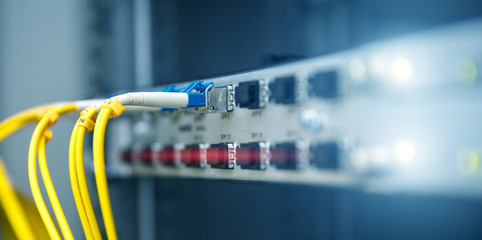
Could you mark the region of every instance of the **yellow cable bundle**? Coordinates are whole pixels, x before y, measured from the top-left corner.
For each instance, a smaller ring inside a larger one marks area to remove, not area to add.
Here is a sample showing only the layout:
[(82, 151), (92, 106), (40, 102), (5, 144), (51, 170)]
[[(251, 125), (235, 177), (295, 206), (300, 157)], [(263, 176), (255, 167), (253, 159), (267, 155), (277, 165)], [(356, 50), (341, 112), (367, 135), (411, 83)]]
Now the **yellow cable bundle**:
[(61, 239), (58, 231), (49, 213), (41, 194), (37, 178), (36, 163), (36, 158), (38, 147), (39, 149), (39, 157), (41, 166), (41, 170), (46, 189), (48, 194), (58, 222), (60, 226), (63, 235), (65, 239), (73, 239), (73, 236), (64, 215), (51, 181), (46, 164), (45, 155), (45, 146), (46, 138), (50, 138), (48, 128), (55, 123), (59, 115), (74, 111), (78, 108), (75, 104), (69, 104), (67, 105), (50, 110), (40, 121), (35, 129), (30, 143), (28, 157), (28, 167), (29, 179), (33, 196), (40, 214), (49, 234), (52, 239)]
[(31, 227), (27, 219), (26, 215), (16, 194), (8, 178), (3, 162), (0, 157), (0, 202), (7, 216), (18, 239), (36, 239)]
[(93, 149), (95, 173), (96, 181), (100, 204), (108, 238), (113, 240), (117, 239), (117, 235), (109, 197), (107, 181), (105, 170), (104, 144), (106, 128), (109, 118), (119, 116), (125, 109), (119, 102), (117, 98), (107, 100), (102, 106), (100, 113), (98, 115), (97, 122), (95, 125), (93, 140)]
[(69, 164), (71, 183), (74, 197), (84, 230), (87, 239), (102, 239), (96, 218), (93, 209), (88, 190), (85, 176), (85, 172), (83, 164), (83, 143), (86, 130), (87, 131), (92, 131), (94, 127), (94, 121), (97, 111), (97, 107), (89, 107), (82, 111), (72, 133), (69, 152)]
[[(2, 161), (0, 159), (0, 202), (4, 209), (17, 237), (20, 239), (35, 239), (34, 232), (28, 221), (25, 213), (22, 207), (22, 205), (8, 179), (8, 177)], [(45, 105), (26, 110), (15, 115), (1, 122), (0, 123), (0, 141), (1, 141), (30, 122), (39, 121), (47, 111), (54, 107), (51, 105)]]

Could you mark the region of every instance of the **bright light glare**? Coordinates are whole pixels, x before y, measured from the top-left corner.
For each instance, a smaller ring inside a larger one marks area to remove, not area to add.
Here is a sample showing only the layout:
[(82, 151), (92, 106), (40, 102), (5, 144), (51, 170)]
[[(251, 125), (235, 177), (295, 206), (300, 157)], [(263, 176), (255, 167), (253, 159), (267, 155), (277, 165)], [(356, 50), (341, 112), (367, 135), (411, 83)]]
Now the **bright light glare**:
[(358, 170), (362, 170), (368, 167), (368, 165), (367, 154), (365, 150), (361, 148), (356, 148), (358, 149), (354, 149), (350, 154), (350, 159), (352, 166), (353, 166)]
[(407, 141), (401, 141), (395, 145), (395, 156), (397, 160), (401, 163), (407, 163), (413, 160), (413, 159), (415, 155), (415, 148), (412, 143), (411, 143)]
[(366, 78), (367, 72), (365, 64), (362, 59), (356, 58), (350, 61), (348, 65), (348, 71), (350, 78), (354, 80), (355, 82), (360, 83), (367, 79)]
[(385, 166), (388, 162), (389, 156), (390, 156), (390, 152), (386, 150), (387, 149), (380, 146), (377, 146), (370, 149), (369, 156), (370, 159), (372, 164), (378, 166), (376, 167), (381, 167)]
[(480, 162), (479, 156), (477, 152), (472, 152), (470, 156), (470, 168), (471, 172), (477, 172), (479, 168)]
[(407, 80), (411, 77), (413, 72), (413, 68), (412, 63), (408, 60), (404, 58), (397, 58), (392, 64), (391, 71), (392, 75), (395, 79), (399, 81), (403, 81)]
[(457, 79), (469, 85), (474, 83), (477, 79), (478, 75), (478, 71), (476, 63), (472, 60), (468, 59), (464, 60), (462, 60), (457, 63), (456, 68), (456, 72), (455, 72)]
[(465, 174), (479, 174), (480, 172), (481, 158), (482, 154), (481, 156), (480, 150), (474, 149), (463, 149), (458, 155), (457, 160), (457, 164), (459, 172)]

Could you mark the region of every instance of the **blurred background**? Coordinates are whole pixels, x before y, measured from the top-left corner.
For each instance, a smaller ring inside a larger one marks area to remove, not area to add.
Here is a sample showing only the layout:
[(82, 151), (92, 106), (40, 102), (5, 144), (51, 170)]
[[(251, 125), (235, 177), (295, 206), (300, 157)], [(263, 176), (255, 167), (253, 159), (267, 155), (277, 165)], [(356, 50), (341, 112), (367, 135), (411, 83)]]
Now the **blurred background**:
[[(353, 109), (368, 109), (339, 115), (340, 123), (353, 128), (363, 143), (351, 149), (346, 160), (355, 179), (363, 179), (348, 187), (305, 184), (138, 176), (134, 177), (112, 178), (109, 186), (117, 228), (121, 239), (457, 239), (482, 239), (482, 181), (480, 177), (482, 150), (482, 102), (480, 70), (482, 55), (482, 2), (477, 0), (267, 0), (226, 1), (218, 0), (156, 0), (17, 1), (1, 0), (0, 5), (0, 118), (4, 119), (19, 111), (42, 103), (100, 97), (127, 89), (149, 88), (283, 65), (287, 63), (346, 54), (353, 56), (347, 65), (357, 75), (345, 78), (355, 81), (361, 70), (365, 83), (351, 88), (350, 94), (364, 93), (367, 97), (350, 99)], [(67, 144), (73, 125), (72, 119), (64, 119), (53, 127), (54, 137), (47, 149), (50, 172), (61, 202), (75, 236), (83, 236), (70, 188)], [(0, 145), (0, 152), (15, 188), (31, 199), (27, 173), (27, 152), (33, 125), (14, 135)], [(399, 59), (394, 66), (385, 67), (404, 80), (406, 74), (429, 80), (416, 82), (417, 87), (393, 93), (382, 81), (370, 81), (378, 72), (362, 64), (386, 60)], [(417, 153), (419, 157), (430, 159), (429, 164), (415, 170), (406, 168), (392, 175), (394, 166), (383, 161), (383, 144), (388, 144), (400, 134), (411, 137), (410, 141), (395, 141), (396, 155), (402, 162)], [(402, 98), (369, 97), (382, 92), (387, 95), (401, 94)], [(95, 191), (92, 171), (87, 171), (91, 190)], [(98, 202), (92, 193), (98, 218), (102, 224)], [(417, 69), (424, 69), (424, 73), (418, 76)], [(437, 126), (428, 131), (426, 126)]]

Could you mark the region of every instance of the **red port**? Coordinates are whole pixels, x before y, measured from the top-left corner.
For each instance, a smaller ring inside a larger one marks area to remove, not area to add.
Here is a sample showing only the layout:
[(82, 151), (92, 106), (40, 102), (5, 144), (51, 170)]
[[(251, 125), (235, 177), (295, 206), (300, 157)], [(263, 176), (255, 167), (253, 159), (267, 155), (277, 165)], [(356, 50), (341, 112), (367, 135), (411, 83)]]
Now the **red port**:
[(151, 150), (149, 149), (145, 149), (143, 150), (135, 153), (135, 159), (139, 160), (141, 163), (150, 164), (153, 162), (153, 154)]
[(131, 163), (133, 159), (133, 155), (131, 150), (130, 149), (123, 151), (121, 154), (122, 159), (124, 162)]
[(129, 149), (122, 152), (122, 158), (124, 162), (131, 163), (135, 161), (140, 161), (141, 163), (150, 164), (152, 163), (153, 159), (153, 154), (151, 150), (150, 149), (146, 149), (139, 151), (134, 151), (131, 149)]
[(245, 148), (239, 148), (236, 152), (236, 158), (237, 164), (242, 165), (246, 165), (259, 164), (260, 160), (260, 152), (259, 148), (254, 148), (249, 147)]
[(229, 159), (229, 151), (227, 146), (211, 146), (211, 147), (207, 149), (207, 163), (211, 165), (218, 165), (222, 164), (223, 165), (228, 163)]
[(172, 147), (167, 147), (155, 153), (154, 152), (154, 157), (160, 161), (161, 163), (169, 165), (174, 165), (175, 163), (175, 149)]
[(180, 161), (185, 164), (190, 165), (200, 165), (201, 161), (201, 151), (199, 146), (187, 146), (186, 148), (180, 151)]

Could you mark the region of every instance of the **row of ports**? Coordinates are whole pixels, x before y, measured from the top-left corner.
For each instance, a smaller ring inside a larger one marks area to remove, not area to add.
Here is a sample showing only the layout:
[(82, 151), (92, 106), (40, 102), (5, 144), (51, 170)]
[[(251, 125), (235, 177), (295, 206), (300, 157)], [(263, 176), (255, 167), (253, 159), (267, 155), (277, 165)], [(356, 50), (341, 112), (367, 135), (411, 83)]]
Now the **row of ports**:
[(280, 104), (295, 104), (300, 102), (304, 99), (309, 96), (327, 99), (333, 99), (338, 97), (340, 93), (339, 78), (337, 70), (332, 70), (315, 73), (311, 75), (305, 80), (299, 76), (295, 75), (288, 75), (272, 79), (268, 85), (264, 80), (255, 80), (244, 82), (240, 82), (235, 89), (235, 95), (236, 105), (241, 108), (255, 109), (265, 107), (268, 101)]
[(264, 170), (269, 167), (273, 167), (290, 170), (304, 169), (311, 166), (316, 168), (325, 169), (336, 170), (340, 168), (340, 158), (341, 152), (337, 142), (318, 143), (309, 145), (303, 142), (289, 142), (274, 144), (270, 144), (267, 142), (252, 142), (241, 144), (228, 143), (212, 144), (199, 144), (182, 146), (182, 145), (155, 146), (147, 148), (129, 149), (123, 151), (122, 156), (123, 161), (127, 163), (140, 163), (150, 165), (178, 166), (183, 165), (190, 167), (204, 168), (208, 165), (214, 168), (227, 169), (231, 169), (238, 165), (243, 169), (249, 169)]
[[(269, 101), (278, 104), (295, 104), (300, 103), (308, 97), (315, 97), (327, 99), (332, 99), (337, 98), (340, 94), (340, 81), (338, 72), (335, 70), (331, 70), (311, 74), (307, 77), (298, 74), (284, 75), (269, 80), (265, 78), (254, 80), (239, 82), (235, 88), (233, 85), (213, 87), (212, 82), (205, 83), (201, 81), (192, 82), (185, 87), (169, 86), (159, 90), (165, 92), (179, 92), (194, 91), (193, 94), (202, 91), (206, 93), (206, 102), (207, 108), (185, 109), (183, 111), (225, 112), (229, 112), (234, 110), (235, 105), (241, 108), (255, 109), (266, 107)], [(171, 111), (175, 109), (164, 109), (164, 111)]]

